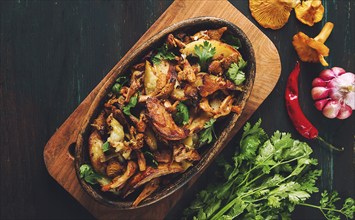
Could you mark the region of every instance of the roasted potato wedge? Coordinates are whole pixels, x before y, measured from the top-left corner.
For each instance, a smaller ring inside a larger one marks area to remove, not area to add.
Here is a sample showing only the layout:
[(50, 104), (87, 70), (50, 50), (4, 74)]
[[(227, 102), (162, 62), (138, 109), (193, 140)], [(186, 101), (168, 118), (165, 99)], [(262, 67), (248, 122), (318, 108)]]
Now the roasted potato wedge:
[(236, 53), (240, 54), (237, 50), (230, 45), (227, 44), (220, 41), (215, 40), (211, 40), (199, 39), (201, 40), (193, 41), (185, 46), (186, 47), (180, 50), (180, 51), (182, 54), (196, 56), (195, 51), (195, 46), (203, 44), (204, 41), (206, 41), (210, 43), (216, 50), (216, 52), (213, 56), (212, 59), (217, 59), (221, 57), (227, 57), (234, 53)]

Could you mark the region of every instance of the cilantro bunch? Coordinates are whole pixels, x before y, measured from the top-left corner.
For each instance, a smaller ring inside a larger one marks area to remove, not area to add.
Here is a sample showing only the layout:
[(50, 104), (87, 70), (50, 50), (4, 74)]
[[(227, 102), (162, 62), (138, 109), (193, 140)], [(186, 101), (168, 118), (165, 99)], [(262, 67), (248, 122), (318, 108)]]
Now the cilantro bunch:
[(292, 211), (294, 210), (296, 205), (301, 205), (319, 209), (327, 219), (340, 219), (339, 214), (340, 214), (352, 219), (355, 209), (353, 198), (348, 198), (345, 202), (342, 209), (337, 209), (333, 203), (340, 198), (336, 196), (330, 196), (326, 193), (322, 194), (322, 199), (319, 206), (308, 204), (305, 201), (314, 193), (319, 191), (316, 185), (316, 181), (321, 174), (321, 170), (315, 169), (315, 165), (317, 165), (317, 160), (311, 157), (312, 150), (308, 144), (297, 140), (292, 139), (290, 134), (277, 131), (270, 138), (260, 126), (261, 119), (252, 127), (248, 122), (245, 127), (240, 143), (239, 152), (236, 152), (232, 159), (232, 164), (224, 160), (219, 160), (219, 165), (224, 172), (221, 182), (209, 186), (204, 190), (198, 193), (197, 197), (192, 203), (184, 212), (184, 218), (189, 219), (210, 219), (214, 220), (218, 219), (290, 219)]

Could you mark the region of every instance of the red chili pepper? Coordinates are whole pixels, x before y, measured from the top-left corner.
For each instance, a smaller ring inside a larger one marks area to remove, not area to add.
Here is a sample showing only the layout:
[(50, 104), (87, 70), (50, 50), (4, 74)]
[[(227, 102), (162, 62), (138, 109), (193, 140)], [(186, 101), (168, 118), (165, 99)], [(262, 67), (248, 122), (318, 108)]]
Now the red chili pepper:
[(299, 104), (298, 93), (299, 95), (298, 85), (298, 81), (300, 70), (300, 66), (299, 62), (297, 62), (294, 69), (290, 74), (287, 83), (285, 94), (286, 106), (288, 114), (296, 130), (304, 137), (308, 139), (318, 139), (332, 149), (340, 151), (344, 150), (343, 148), (339, 149), (328, 143), (320, 137), (318, 135), (318, 131), (316, 127), (307, 119), (302, 110)]

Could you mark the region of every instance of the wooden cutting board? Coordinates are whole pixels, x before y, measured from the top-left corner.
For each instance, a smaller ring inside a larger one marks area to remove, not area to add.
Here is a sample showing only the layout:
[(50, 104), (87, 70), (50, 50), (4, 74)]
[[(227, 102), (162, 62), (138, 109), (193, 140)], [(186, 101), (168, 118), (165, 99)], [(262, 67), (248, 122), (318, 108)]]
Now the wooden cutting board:
[[(256, 60), (256, 76), (253, 89), (244, 111), (232, 132), (234, 136), (271, 92), (278, 81), (281, 71), (281, 65), (279, 55), (277, 49), (269, 39), (239, 11), (226, 0), (176, 0), (138, 41), (127, 54), (134, 50), (140, 45), (159, 31), (170, 25), (185, 19), (200, 16), (212, 16), (221, 18), (232, 22), (244, 31), (252, 43), (255, 52)], [(183, 187), (170, 196), (150, 206), (132, 210), (120, 211), (100, 204), (91, 198), (81, 187), (75, 174), (73, 152), (81, 123), (87, 112), (89, 107), (96, 95), (99, 89), (121, 64), (126, 57), (125, 55), (103, 79), (68, 118), (59, 128), (47, 143), (44, 150), (44, 158), (47, 169), (50, 175), (94, 216), (100, 219), (114, 218), (135, 219), (161, 219), (165, 217), (168, 212), (176, 203), (182, 195), (196, 179), (196, 177)]]

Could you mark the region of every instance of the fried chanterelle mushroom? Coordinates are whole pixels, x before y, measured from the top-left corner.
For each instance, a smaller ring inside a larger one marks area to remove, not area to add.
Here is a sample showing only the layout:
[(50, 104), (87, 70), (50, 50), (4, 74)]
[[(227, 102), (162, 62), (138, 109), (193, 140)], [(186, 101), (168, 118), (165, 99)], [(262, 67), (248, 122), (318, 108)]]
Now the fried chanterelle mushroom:
[(254, 18), (259, 24), (265, 28), (270, 28), (274, 30), (282, 28), (287, 22), (289, 18), (290, 14), (292, 10), (296, 5), (298, 1), (294, 0), (249, 0), (249, 6), (251, 13)]
[(295, 6), (295, 13), (298, 20), (307, 25), (312, 26), (316, 23), (322, 20), (324, 12), (324, 8), (322, 4), (321, 0), (305, 0)]
[[(98, 116), (93, 121), (88, 141), (90, 164), (83, 164), (80, 170), (80, 176), (87, 182), (91, 184), (100, 184), (102, 192), (113, 193), (121, 199), (127, 201), (132, 201), (132, 206), (136, 207), (160, 188), (174, 182), (181, 174), (200, 161), (207, 149), (206, 145), (210, 144), (217, 138), (214, 127), (216, 122), (222, 120), (227, 123), (226, 117), (231, 114), (241, 114), (241, 97), (245, 91), (245, 81), (248, 76), (244, 70), (248, 63), (244, 61), (242, 55), (238, 50), (240, 41), (229, 33), (226, 26), (210, 30), (198, 30), (194, 33), (186, 33), (168, 34), (165, 42), (158, 48), (154, 48), (125, 73), (118, 77), (112, 89), (103, 101), (103, 106)], [(218, 123), (222, 126), (223, 121)]]
[(329, 55), (329, 48), (325, 45), (324, 44), (327, 39), (329, 36), (334, 26), (332, 22), (327, 22), (324, 26), (320, 33), (314, 38), (311, 38), (302, 32), (300, 32), (293, 36), (293, 39), (292, 43), (300, 59), (304, 62), (309, 62), (316, 63), (320, 62), (323, 66), (328, 66), (328, 64), (324, 58), (324, 57)]

